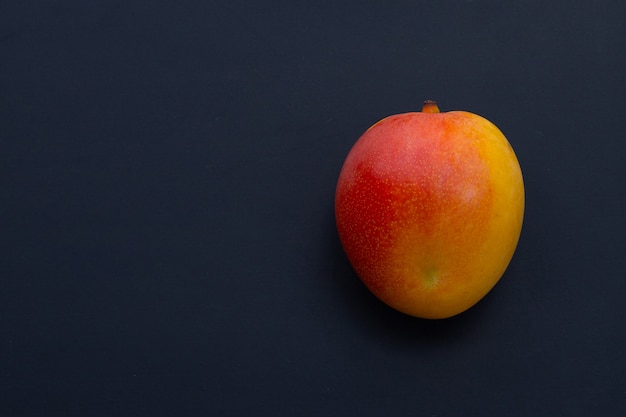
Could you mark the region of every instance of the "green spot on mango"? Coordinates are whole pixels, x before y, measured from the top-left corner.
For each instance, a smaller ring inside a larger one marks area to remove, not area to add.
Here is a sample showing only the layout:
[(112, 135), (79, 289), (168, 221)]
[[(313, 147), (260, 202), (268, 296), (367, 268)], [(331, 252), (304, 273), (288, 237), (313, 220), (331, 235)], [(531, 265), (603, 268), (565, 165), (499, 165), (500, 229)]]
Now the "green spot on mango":
[(429, 267), (424, 270), (423, 275), (423, 281), (426, 287), (429, 288), (434, 288), (437, 284), (439, 280), (439, 276), (438, 271), (437, 269), (433, 267)]

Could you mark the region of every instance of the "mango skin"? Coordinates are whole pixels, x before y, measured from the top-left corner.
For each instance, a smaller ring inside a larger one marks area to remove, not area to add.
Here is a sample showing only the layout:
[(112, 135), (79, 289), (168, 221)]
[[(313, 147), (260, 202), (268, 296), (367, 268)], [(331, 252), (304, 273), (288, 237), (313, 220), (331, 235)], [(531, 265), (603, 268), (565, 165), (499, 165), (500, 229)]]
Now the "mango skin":
[(522, 228), (525, 200), (523, 177), (517, 158), (509, 142), (496, 126), (483, 117), (464, 111), (438, 113), (412, 112), (386, 117), (368, 129), (358, 140), (348, 154), (338, 179), (335, 197), (335, 215), (338, 234), (346, 254), (356, 273), (373, 294), (392, 308), (412, 316), (433, 319), (452, 317), (472, 307), (494, 287), (506, 270), (515, 251)]

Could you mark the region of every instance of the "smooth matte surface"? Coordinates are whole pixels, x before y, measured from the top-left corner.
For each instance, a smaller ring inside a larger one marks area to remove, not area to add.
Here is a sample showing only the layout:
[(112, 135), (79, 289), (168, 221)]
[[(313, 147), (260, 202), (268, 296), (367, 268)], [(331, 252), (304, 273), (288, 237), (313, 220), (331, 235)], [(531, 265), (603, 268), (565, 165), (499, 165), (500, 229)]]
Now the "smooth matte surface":
[[(626, 310), (624, 117), (626, 53), (625, 1), (526, 2), (474, 1), (431, 2), (303, 1), (252, 2), (247, 1), (7, 1), (0, 4), (0, 388), (0, 416), (240, 416), (257, 415), (314, 416), (614, 416), (626, 414)], [(517, 152), (526, 180), (527, 212), (520, 242), (509, 269), (494, 290), (472, 310), (446, 321), (423, 321), (402, 315), (381, 304), (361, 285), (342, 252), (334, 225), (333, 204), (335, 181), (348, 150), (365, 129), (387, 114), (419, 110), (424, 99), (436, 99), (442, 111), (460, 109), (483, 115), (501, 128)]]

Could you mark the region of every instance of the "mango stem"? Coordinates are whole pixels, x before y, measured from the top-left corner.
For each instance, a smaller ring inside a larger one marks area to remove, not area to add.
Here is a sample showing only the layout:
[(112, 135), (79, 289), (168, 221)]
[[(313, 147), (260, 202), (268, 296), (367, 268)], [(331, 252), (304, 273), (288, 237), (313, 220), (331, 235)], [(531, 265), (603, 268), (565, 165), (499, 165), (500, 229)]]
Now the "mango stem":
[(431, 100), (425, 100), (422, 109), (423, 114), (424, 113), (439, 113), (440, 111), (435, 101)]

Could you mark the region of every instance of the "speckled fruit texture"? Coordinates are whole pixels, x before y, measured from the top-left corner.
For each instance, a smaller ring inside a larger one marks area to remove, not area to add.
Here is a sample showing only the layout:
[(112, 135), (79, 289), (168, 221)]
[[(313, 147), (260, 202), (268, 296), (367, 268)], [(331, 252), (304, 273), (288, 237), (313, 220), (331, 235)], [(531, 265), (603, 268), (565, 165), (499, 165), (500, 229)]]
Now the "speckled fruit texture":
[(364, 284), (383, 302), (404, 313), (421, 318), (446, 318), (461, 313), (475, 304), (493, 288), (505, 271), (514, 253), (521, 231), (524, 208), (524, 188), (521, 170), (514, 151), (505, 137), (497, 127), (483, 117), (464, 111), (441, 112), (433, 102), (426, 102), (422, 111), (390, 116), (376, 123), (361, 136), (347, 156), (338, 179), (335, 202), (336, 221), (340, 239), (349, 260)]

